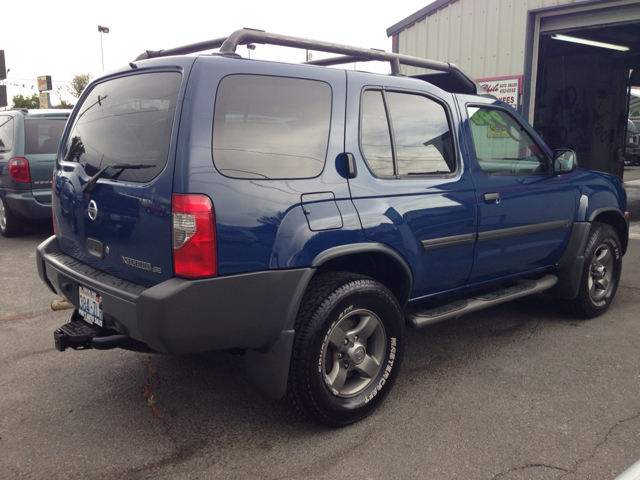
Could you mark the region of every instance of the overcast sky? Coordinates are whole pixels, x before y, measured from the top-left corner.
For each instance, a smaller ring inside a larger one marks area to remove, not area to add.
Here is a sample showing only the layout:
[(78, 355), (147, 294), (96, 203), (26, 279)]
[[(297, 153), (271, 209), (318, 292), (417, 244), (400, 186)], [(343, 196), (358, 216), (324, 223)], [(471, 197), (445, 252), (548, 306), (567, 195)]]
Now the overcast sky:
[[(71, 79), (73, 73), (91, 73), (95, 76), (102, 72), (99, 25), (108, 27), (111, 33), (102, 35), (105, 72), (130, 62), (145, 50), (159, 50), (224, 36), (239, 28), (247, 27), (278, 33), (363, 47), (391, 50), (391, 39), (386, 36), (386, 29), (429, 4), (434, 0), (404, 0), (397, 2), (382, 2), (354, 0), (324, 0), (313, 2), (281, 0), (207, 1), (180, 0), (169, 2), (163, 1), (113, 0), (101, 2), (71, 0), (53, 1), (32, 0), (27, 3), (16, 0), (1, 0), (0, 50), (5, 50), (6, 65), (10, 70), (7, 81), (9, 106), (13, 95), (37, 93), (36, 76), (51, 75), (55, 87)], [(251, 58), (290, 61), (304, 61), (304, 51), (258, 45)], [(243, 45), (237, 52), (246, 57), (247, 51)], [(317, 54), (313, 58), (320, 58), (327, 54)], [(368, 69), (363, 65), (358, 65), (358, 69)], [(52, 103), (58, 103), (53, 94)]]

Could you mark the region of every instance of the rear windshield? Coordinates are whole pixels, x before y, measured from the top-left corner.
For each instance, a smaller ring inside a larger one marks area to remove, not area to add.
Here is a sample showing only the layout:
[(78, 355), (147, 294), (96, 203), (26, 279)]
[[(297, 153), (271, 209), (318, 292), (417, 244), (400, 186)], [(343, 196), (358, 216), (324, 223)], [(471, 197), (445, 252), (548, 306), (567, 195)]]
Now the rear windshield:
[(59, 119), (25, 119), (25, 155), (36, 154), (53, 154), (57, 153), (58, 146), (66, 123), (66, 118)]
[(224, 78), (220, 83), (216, 98), (213, 133), (213, 154), (215, 166), (223, 175), (238, 178), (265, 179), (310, 178), (319, 175), (323, 169), (327, 150), (331, 111), (331, 87), (326, 83), (304, 79), (251, 75), (232, 75)]
[(9, 116), (0, 116), (0, 151), (8, 151), (12, 149), (13, 143), (13, 137), (14, 125), (13, 118)]
[(63, 153), (64, 161), (80, 162), (88, 175), (93, 175), (109, 164), (122, 163), (151, 165), (150, 169), (108, 170), (104, 176), (117, 175), (119, 180), (133, 182), (146, 182), (157, 176), (167, 163), (170, 140), (177, 100), (181, 82), (181, 74), (176, 72), (164, 72), (133, 75), (104, 82), (94, 86), (86, 97), (76, 116)]

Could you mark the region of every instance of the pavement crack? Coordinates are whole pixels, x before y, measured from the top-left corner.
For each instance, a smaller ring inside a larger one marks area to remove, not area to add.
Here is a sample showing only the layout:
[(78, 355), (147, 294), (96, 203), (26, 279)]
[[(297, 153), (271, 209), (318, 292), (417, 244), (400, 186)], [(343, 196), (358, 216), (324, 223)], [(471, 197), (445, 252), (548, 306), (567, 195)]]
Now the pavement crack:
[(52, 313), (52, 311), (45, 311), (47, 312), (42, 312), (35, 314), (32, 315), (15, 317), (0, 319), (0, 322), (7, 322), (16, 320), (27, 319), (33, 318)]
[(523, 466), (515, 467), (509, 469), (503, 472), (498, 473), (491, 478), (491, 480), (496, 480), (509, 474), (513, 472), (525, 470), (531, 468), (545, 468), (560, 471), (565, 473), (563, 474), (568, 474), (572, 471), (560, 467), (539, 463), (537, 464), (528, 464)]
[(148, 360), (143, 360), (142, 363), (147, 367), (150, 372), (143, 393), (143, 395), (152, 411), (154, 416), (160, 419), (164, 422), (165, 426), (169, 431), (171, 428), (166, 417), (165, 417), (159, 412), (154, 395), (151, 392), (151, 385), (153, 378), (157, 376), (157, 372), (153, 366), (150, 359)]
[[(602, 440), (595, 445), (590, 454), (576, 461), (571, 471), (568, 471), (567, 474), (576, 473), (577, 469), (583, 464), (588, 461), (594, 459), (599, 449), (607, 443), (610, 437), (616, 429), (627, 422), (640, 418), (640, 412), (636, 412), (635, 414), (629, 417), (623, 419), (619, 421), (609, 429)], [(560, 478), (564, 477), (566, 475), (562, 475)]]

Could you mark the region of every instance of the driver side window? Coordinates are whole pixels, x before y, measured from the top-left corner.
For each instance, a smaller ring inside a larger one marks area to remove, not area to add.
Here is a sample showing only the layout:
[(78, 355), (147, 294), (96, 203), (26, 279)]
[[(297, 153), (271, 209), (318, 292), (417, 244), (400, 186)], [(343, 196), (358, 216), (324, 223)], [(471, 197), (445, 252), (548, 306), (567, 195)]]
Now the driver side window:
[(518, 123), (506, 110), (484, 106), (467, 106), (469, 123), (474, 143), (477, 161), (484, 174), (491, 176), (512, 176), (545, 175), (550, 172), (550, 162), (548, 156), (535, 142), (523, 126)]

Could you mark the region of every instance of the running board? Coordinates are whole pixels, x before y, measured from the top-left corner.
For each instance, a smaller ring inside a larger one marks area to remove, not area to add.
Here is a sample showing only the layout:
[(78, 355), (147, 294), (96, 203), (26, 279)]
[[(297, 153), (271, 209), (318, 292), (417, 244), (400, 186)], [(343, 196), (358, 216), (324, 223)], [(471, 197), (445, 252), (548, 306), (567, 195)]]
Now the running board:
[(526, 280), (522, 281), (517, 285), (466, 299), (456, 301), (449, 304), (418, 312), (407, 316), (406, 318), (410, 326), (418, 328), (433, 324), (487, 308), (549, 289), (557, 283), (558, 279), (555, 275), (547, 275), (538, 280)]

